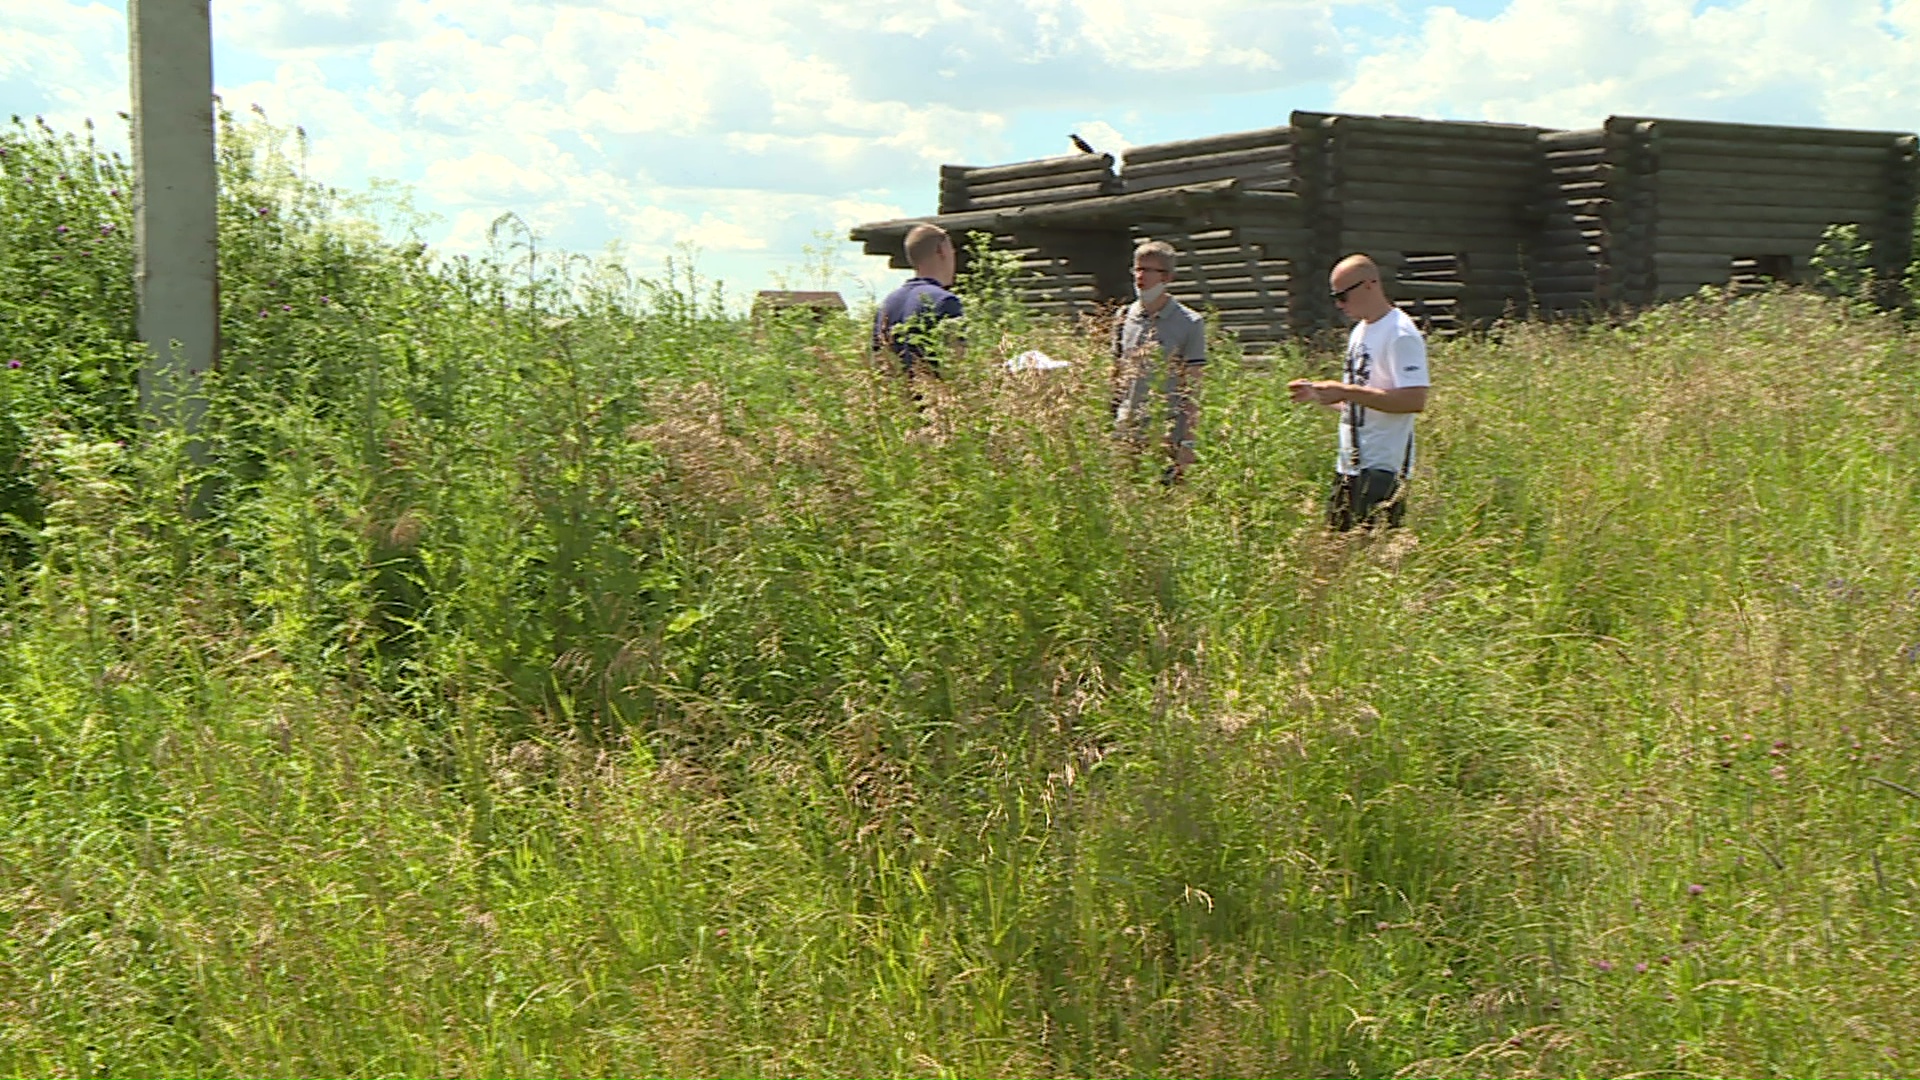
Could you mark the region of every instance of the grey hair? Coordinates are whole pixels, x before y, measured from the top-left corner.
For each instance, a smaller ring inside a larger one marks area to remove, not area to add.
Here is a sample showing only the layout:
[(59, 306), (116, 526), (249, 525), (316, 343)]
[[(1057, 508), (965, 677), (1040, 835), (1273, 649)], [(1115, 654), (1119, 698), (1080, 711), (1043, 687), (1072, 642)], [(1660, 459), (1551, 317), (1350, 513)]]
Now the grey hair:
[(1171, 274), (1177, 269), (1177, 259), (1175, 250), (1171, 244), (1161, 240), (1149, 240), (1139, 243), (1134, 249), (1133, 260), (1136, 265), (1143, 255), (1155, 257), (1163, 262), (1166, 270)]

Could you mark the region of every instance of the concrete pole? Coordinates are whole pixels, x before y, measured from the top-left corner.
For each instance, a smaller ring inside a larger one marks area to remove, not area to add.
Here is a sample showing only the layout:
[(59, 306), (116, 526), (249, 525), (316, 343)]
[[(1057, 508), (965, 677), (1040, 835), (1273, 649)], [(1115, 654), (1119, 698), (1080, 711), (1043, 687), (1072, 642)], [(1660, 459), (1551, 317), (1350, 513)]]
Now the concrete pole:
[(138, 379), (143, 410), (155, 422), (175, 421), (191, 433), (197, 430), (205, 408), (198, 377), (213, 366), (218, 352), (217, 222), (209, 0), (128, 0), (132, 85), (132, 132), (134, 161), (135, 281), (139, 338), (151, 348)]

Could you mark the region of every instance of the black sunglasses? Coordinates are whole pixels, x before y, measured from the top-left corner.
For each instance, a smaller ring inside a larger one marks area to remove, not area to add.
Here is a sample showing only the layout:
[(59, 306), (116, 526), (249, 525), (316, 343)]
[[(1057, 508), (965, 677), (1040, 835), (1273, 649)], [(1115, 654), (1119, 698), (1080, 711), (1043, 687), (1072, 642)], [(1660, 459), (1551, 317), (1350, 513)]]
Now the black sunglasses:
[(1332, 291), (1328, 294), (1331, 301), (1337, 304), (1343, 302), (1349, 293), (1370, 282), (1375, 279), (1364, 279), (1342, 289)]

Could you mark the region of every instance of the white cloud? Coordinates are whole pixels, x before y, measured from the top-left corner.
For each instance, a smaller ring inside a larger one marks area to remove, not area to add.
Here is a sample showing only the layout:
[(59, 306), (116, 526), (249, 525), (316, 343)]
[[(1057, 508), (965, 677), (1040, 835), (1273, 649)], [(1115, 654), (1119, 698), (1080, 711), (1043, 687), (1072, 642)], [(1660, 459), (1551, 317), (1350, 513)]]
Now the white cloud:
[(78, 131), (88, 118), (103, 124), (103, 140), (117, 148), (125, 147), (124, 129), (111, 123), (114, 112), (127, 110), (130, 101), (127, 28), (125, 13), (100, 3), (68, 4), (31, 0), (0, 0), (0, 107), (41, 114), (56, 128)]
[[(314, 175), (347, 188), (381, 176), (415, 186), (419, 204), (445, 216), (445, 232), (429, 238), (461, 250), (484, 245), (487, 226), (512, 209), (556, 245), (589, 251), (617, 239), (638, 262), (692, 240), (718, 261), (772, 259), (856, 222), (928, 208), (941, 162), (1007, 160), (1012, 119), (1028, 109), (1073, 110), (1092, 117), (1122, 101), (1170, 111), (1210, 96), (1324, 82), (1344, 65), (1327, 0), (1190, 0), (1174, 9), (1156, 0), (941, 0), (909, 5), (873, 0), (568, 0), (225, 0), (213, 7), (216, 44), (243, 78), (219, 90), (236, 113), (257, 102), (276, 123), (305, 128)], [(71, 102), (77, 115), (125, 98), (124, 13), (95, 2), (0, 0), (0, 91), (22, 69), (33, 85), (17, 99)], [(1107, 150), (1127, 143), (1113, 128), (1088, 122), (1077, 126)]]
[(1449, 7), (1429, 8), (1417, 34), (1400, 39), (1359, 60), (1355, 76), (1336, 97), (1337, 109), (1590, 128), (1612, 113), (1778, 123), (1913, 128), (1912, 88), (1920, 77), (1920, 3), (1915, 0), (1738, 0), (1713, 7), (1656, 0), (1515, 0), (1489, 19), (1470, 18)]

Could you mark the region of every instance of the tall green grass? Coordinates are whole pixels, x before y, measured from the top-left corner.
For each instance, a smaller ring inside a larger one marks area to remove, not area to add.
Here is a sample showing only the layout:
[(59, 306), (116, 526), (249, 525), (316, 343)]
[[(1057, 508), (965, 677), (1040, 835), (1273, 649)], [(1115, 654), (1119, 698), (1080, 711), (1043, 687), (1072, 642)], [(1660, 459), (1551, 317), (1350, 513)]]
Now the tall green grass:
[[(699, 280), (546, 260), (526, 238), (463, 264), (376, 241), (260, 127), (229, 127), (228, 362), (210, 387), (207, 473), (129, 414), (125, 300), (80, 302), (45, 264), (43, 165), (82, 146), (21, 127), (5, 138), (6, 288), (95, 312), (102, 330), (74, 339), (10, 321), (0, 382), (0, 466), (14, 546), (0, 610), (0, 1070), (17, 1073), (1245, 1074), (1249, 1075), (1912, 1074), (1920, 801), (1916, 770), (1915, 340), (1900, 323), (1802, 294), (1693, 301), (1592, 328), (1521, 325), (1435, 347), (1436, 388), (1408, 530), (1369, 541), (1326, 537), (1317, 513), (1333, 432), (1228, 349), (1206, 378), (1201, 464), (1174, 489), (1106, 436), (1104, 335), (996, 315), (921, 401), (867, 364), (853, 322), (740, 324)], [(994, 361), (1033, 345), (1078, 363), (1052, 378), (1002, 373)]]

